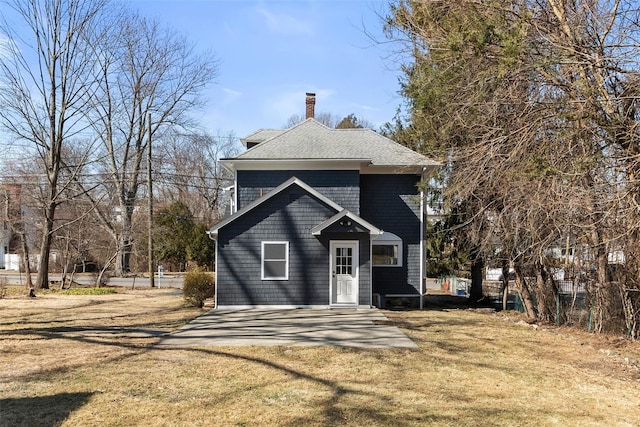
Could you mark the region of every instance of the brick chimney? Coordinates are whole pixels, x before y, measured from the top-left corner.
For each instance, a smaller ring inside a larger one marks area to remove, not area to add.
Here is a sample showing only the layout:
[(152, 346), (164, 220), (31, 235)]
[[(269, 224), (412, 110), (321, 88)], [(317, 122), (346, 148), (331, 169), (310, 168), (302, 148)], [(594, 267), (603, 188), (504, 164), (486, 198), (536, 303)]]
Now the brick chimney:
[(315, 98), (316, 94), (314, 93), (306, 93), (306, 119), (313, 118), (315, 118)]

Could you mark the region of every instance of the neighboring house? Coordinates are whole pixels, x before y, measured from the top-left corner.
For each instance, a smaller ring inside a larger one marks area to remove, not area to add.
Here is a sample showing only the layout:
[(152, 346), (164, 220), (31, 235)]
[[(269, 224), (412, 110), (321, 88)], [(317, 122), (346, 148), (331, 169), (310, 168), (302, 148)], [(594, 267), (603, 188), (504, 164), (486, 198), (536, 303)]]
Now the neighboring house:
[(10, 197), (15, 191), (16, 186), (8, 186), (5, 184), (0, 184), (0, 269), (9, 269), (8, 265), (10, 262), (10, 254), (9, 252), (11, 240), (13, 234), (9, 220), (9, 214), (12, 210), (10, 201), (11, 197)]
[(2, 204), (0, 207), (0, 269), (13, 270), (20, 270), (20, 257), (17, 252), (18, 237), (12, 228), (12, 222), (21, 221), (22, 215), (22, 185), (13, 183), (2, 183), (0, 186), (0, 200)]
[(8, 268), (7, 264), (9, 260), (9, 246), (11, 238), (11, 230), (8, 221), (0, 220), (0, 269), (4, 269)]
[(222, 163), (235, 177), (233, 212), (230, 216), (210, 229), (208, 233), (216, 242), (216, 308), (263, 307), (369, 307), (382, 304), (386, 296), (420, 297), (424, 292), (424, 226), (425, 218), (424, 197), (416, 185), (439, 164), (369, 129), (331, 129), (313, 119), (315, 94), (307, 94), (307, 120), (285, 130), (260, 130), (241, 140), (249, 150), (234, 158), (223, 159)]

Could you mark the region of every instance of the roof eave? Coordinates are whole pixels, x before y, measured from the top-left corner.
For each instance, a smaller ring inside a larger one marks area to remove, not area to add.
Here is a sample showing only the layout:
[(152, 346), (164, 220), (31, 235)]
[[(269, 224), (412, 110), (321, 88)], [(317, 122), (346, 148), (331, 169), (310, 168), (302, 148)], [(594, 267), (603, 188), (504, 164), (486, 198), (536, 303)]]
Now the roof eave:
[(302, 169), (307, 170), (311, 168), (320, 169), (362, 169), (368, 166), (372, 161), (368, 159), (327, 159), (305, 158), (283, 158), (275, 159), (235, 158), (233, 159), (222, 159), (220, 162), (226, 169), (232, 172), (236, 170), (277, 170), (281, 169), (285, 170)]
[(296, 177), (292, 177), (263, 196), (255, 200), (222, 221), (212, 227), (207, 233), (210, 236), (217, 236), (219, 230), (255, 208), (292, 185), (296, 185), (315, 197), (322, 202), (337, 212), (344, 210), (344, 208), (332, 200), (322, 194), (315, 189)]

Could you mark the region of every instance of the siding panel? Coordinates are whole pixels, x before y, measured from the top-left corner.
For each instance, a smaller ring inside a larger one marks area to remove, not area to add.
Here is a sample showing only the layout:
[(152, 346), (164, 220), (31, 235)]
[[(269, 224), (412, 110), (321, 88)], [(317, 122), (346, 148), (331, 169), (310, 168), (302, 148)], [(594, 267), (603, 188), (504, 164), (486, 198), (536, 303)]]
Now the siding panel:
[[(329, 258), (328, 239), (311, 236), (311, 228), (335, 214), (334, 210), (325, 205), (296, 186), (292, 186), (221, 229), (218, 236), (218, 305), (329, 305)], [(261, 242), (268, 240), (289, 241), (289, 280), (284, 281), (272, 280), (261, 280)], [(368, 272), (366, 265), (362, 270)]]
[(291, 171), (237, 171), (238, 199), (238, 210), (294, 176), (298, 178), (338, 204), (354, 213), (359, 215), (360, 202), (359, 171), (351, 170), (295, 170)]
[(403, 267), (373, 267), (373, 292), (383, 294), (419, 294), (421, 280), (420, 275), (420, 216), (419, 192), (416, 185), (419, 181), (420, 177), (416, 175), (361, 175), (360, 179), (361, 187), (361, 216), (365, 219), (381, 229), (398, 235), (403, 241)]

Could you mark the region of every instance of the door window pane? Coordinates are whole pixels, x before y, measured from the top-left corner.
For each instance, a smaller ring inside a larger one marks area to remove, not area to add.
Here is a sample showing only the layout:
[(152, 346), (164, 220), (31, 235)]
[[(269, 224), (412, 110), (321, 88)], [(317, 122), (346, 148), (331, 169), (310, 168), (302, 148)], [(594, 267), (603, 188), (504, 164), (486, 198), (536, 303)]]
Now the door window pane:
[(349, 247), (337, 247), (335, 255), (335, 263), (336, 273), (339, 274), (352, 275), (353, 271), (353, 248)]

